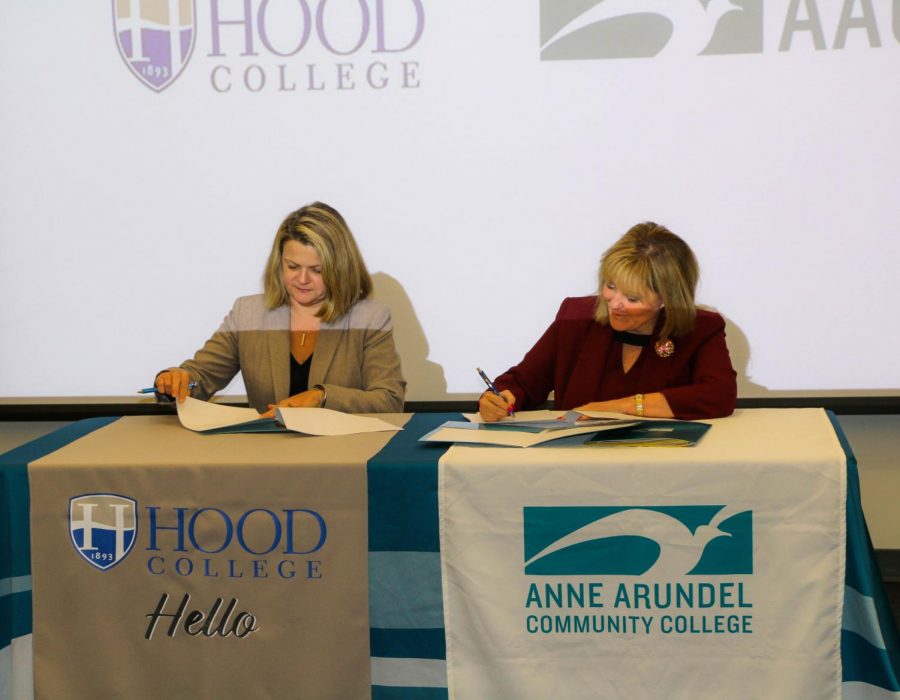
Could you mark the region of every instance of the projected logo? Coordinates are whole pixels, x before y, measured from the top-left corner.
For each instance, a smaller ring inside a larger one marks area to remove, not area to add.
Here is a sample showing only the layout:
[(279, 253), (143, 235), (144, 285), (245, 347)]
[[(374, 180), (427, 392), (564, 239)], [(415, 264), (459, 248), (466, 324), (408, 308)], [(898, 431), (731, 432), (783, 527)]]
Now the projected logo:
[(681, 55), (759, 53), (763, 52), (763, 0), (540, 0), (541, 60), (599, 59), (651, 57), (661, 53)]
[(158, 92), (169, 86), (181, 73), (189, 61), (195, 42), (195, 0), (112, 0), (114, 28), (118, 49), (127, 66), (142, 83)]
[(135, 542), (137, 531), (137, 505), (134, 499), (113, 494), (88, 494), (70, 498), (69, 521), (70, 537), (78, 553), (89, 563), (101, 570), (108, 570), (123, 560), (131, 550)]
[(524, 526), (524, 572), (531, 575), (617, 575), (674, 578), (686, 575), (711, 575), (752, 574), (753, 567), (752, 512), (719, 505), (693, 505), (689, 506), (593, 507), (527, 507), (523, 508)]

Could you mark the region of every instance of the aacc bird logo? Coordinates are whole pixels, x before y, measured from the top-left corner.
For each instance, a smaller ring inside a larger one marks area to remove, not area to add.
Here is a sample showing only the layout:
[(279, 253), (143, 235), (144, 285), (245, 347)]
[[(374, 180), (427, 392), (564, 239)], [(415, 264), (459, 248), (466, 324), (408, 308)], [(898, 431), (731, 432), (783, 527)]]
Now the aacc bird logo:
[(579, 507), (527, 507), (523, 508), (524, 528), (524, 572), (530, 575), (629, 575), (671, 579), (688, 575), (706, 575), (751, 574), (753, 570), (752, 512), (746, 509), (717, 505), (691, 505), (687, 506), (601, 506)]
[(592, 0), (541, 0), (541, 60), (556, 60), (651, 57), (659, 54), (695, 56), (702, 54), (760, 53), (763, 49), (763, 0)]

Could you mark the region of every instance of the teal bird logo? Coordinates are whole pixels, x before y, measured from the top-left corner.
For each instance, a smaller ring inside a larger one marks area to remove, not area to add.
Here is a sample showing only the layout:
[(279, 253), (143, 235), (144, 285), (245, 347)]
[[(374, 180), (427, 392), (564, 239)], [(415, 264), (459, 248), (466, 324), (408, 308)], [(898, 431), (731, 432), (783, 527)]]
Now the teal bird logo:
[(640, 575), (663, 579), (680, 577), (690, 573), (696, 568), (709, 544), (717, 539), (733, 537), (731, 533), (720, 528), (725, 521), (741, 513), (747, 513), (747, 508), (735, 508), (726, 506), (717, 512), (707, 524), (701, 524), (692, 529), (676, 517), (660, 510), (643, 507), (628, 508), (597, 518), (557, 539), (526, 560), (526, 568), (570, 548), (593, 544), (602, 545), (603, 541), (611, 541), (615, 538), (638, 538), (651, 541), (658, 546), (658, 555)]

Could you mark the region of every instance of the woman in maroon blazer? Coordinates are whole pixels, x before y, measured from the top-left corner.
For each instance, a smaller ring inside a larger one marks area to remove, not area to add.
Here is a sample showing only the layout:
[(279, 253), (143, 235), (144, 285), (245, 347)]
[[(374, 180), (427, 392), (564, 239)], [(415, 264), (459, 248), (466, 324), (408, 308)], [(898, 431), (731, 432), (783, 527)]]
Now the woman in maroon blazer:
[(684, 241), (664, 227), (648, 222), (632, 227), (601, 259), (598, 296), (565, 298), (553, 323), (519, 364), (498, 377), (494, 383), (500, 395), (485, 391), (478, 403), (482, 418), (490, 422), (506, 416), (509, 410), (524, 410), (541, 406), (553, 390), (555, 408), (618, 412), (640, 416), (694, 419), (727, 416), (735, 410), (736, 378), (725, 340), (725, 320), (717, 313), (697, 309), (694, 300), (699, 271), (695, 256)]

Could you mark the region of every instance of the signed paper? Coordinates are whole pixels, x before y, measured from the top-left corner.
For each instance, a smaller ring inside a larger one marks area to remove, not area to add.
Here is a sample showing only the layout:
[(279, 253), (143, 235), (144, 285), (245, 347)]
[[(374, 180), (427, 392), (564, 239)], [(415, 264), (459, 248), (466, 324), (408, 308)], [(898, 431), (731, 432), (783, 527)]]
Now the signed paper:
[(348, 435), (361, 433), (387, 431), (398, 431), (403, 429), (376, 417), (360, 416), (323, 408), (280, 408), (276, 410), (276, 418), (262, 418), (255, 409), (227, 406), (203, 401), (189, 397), (177, 405), (178, 418), (184, 427), (193, 431), (206, 433), (255, 432), (284, 432), (289, 431), (318, 436)]

